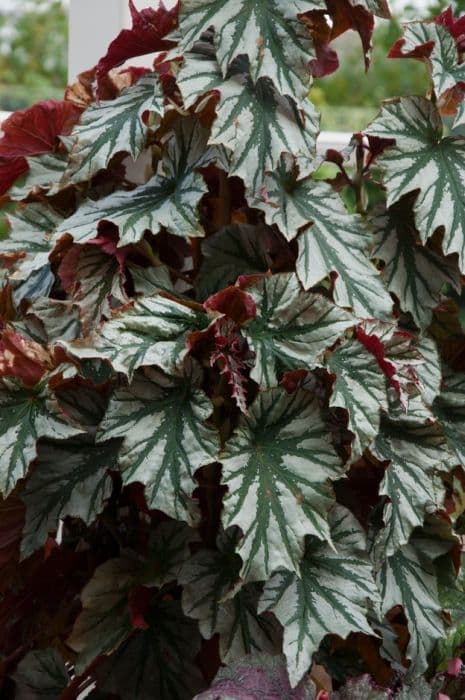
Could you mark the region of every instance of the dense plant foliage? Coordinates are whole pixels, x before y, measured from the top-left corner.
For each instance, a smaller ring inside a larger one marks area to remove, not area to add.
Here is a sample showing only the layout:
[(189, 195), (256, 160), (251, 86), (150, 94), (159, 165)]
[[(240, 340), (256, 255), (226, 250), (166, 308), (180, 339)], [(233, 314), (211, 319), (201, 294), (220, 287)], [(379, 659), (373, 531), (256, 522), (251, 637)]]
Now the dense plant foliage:
[[(1, 243), (0, 430), (0, 666), (3, 698), (76, 698), (87, 688), (92, 700), (260, 698), (460, 698), (465, 692), (460, 660), (465, 640), (465, 592), (461, 570), (465, 504), (465, 340), (460, 301), (465, 261), (465, 20), (447, 10), (433, 21), (409, 23), (389, 55), (422, 60), (432, 81), (428, 95), (389, 100), (364, 134), (356, 134), (346, 152), (317, 155), (318, 113), (307, 97), (314, 76), (324, 76), (338, 67), (331, 40), (351, 28), (359, 32), (368, 65), (374, 16), (389, 17), (385, 0), (182, 0), (179, 7), (133, 10), (133, 29), (121, 32), (97, 66), (80, 77), (60, 102), (43, 102), (6, 120), (0, 145), (0, 188), (8, 211), (9, 237)], [(128, 58), (156, 53), (151, 69), (119, 68)], [(330, 182), (322, 180), (318, 169), (325, 159), (338, 173)]]

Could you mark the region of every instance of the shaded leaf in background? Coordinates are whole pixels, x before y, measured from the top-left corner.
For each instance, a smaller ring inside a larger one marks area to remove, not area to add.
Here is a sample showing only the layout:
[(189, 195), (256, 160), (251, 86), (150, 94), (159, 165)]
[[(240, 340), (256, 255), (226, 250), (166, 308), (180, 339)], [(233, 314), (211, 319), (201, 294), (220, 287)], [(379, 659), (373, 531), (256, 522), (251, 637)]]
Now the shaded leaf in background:
[(15, 699), (20, 700), (60, 700), (64, 691), (71, 681), (62, 656), (55, 649), (44, 649), (31, 651), (21, 660), (13, 676), (16, 686)]
[(116, 440), (96, 445), (90, 439), (78, 437), (65, 441), (42, 441), (39, 445), (33, 471), (22, 495), (26, 508), (26, 519), (21, 548), (23, 556), (27, 556), (44, 544), (50, 531), (57, 530), (58, 520), (68, 516), (79, 517), (89, 525), (100, 512), (111, 492), (111, 481), (107, 469), (117, 469), (117, 455), (120, 442)]

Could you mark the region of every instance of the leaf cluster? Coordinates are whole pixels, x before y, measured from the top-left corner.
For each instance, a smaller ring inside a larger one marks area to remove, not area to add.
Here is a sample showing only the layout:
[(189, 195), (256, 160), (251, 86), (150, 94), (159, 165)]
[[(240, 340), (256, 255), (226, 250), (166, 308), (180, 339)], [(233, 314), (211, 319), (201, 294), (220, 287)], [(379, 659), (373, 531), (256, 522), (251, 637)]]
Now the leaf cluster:
[[(389, 100), (364, 134), (355, 134), (347, 151), (317, 154), (318, 113), (307, 97), (314, 76), (325, 76), (338, 65), (331, 41), (349, 28), (359, 32), (368, 64), (374, 16), (389, 17), (385, 0), (183, 0), (178, 7), (138, 10), (130, 3), (134, 26), (118, 35), (100, 62), (68, 88), (63, 101), (48, 101), (13, 115), (4, 123), (0, 149), (0, 185), (10, 233), (1, 244), (0, 297), (0, 677), (5, 698), (78, 698), (85, 690), (93, 700), (248, 698), (320, 698), (424, 698), (463, 692), (464, 677), (447, 661), (462, 654), (464, 642), (462, 552), (465, 504), (465, 337), (460, 312), (465, 256), (465, 20), (446, 11), (433, 21), (409, 23), (389, 55), (424, 62), (430, 78), (428, 95)], [(128, 58), (155, 53), (152, 67), (120, 69)], [(317, 175), (323, 160), (336, 166), (337, 176), (327, 182)]]

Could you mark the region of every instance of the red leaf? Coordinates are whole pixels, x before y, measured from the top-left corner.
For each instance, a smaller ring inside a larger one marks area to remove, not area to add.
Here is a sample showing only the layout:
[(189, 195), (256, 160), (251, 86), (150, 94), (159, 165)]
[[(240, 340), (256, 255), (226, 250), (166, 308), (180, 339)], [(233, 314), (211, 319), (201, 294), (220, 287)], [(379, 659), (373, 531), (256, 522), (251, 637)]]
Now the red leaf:
[(55, 150), (58, 144), (58, 135), (68, 135), (78, 120), (82, 110), (69, 102), (51, 100), (38, 103), (30, 108), (14, 113), (2, 123), (2, 130), (4, 135), (0, 140), (0, 156), (11, 158), (22, 156), (38, 155)]
[(316, 58), (310, 62), (310, 68), (313, 78), (322, 78), (335, 72), (339, 67), (339, 59), (337, 53), (330, 47), (329, 43), (315, 43), (316, 54)]
[(17, 179), (28, 170), (28, 165), (26, 159), (21, 157), (15, 158), (5, 158), (0, 156), (0, 196), (7, 192)]
[(395, 379), (396, 369), (393, 363), (388, 360), (385, 356), (385, 349), (383, 344), (377, 336), (373, 335), (368, 335), (361, 327), (357, 327), (357, 338), (362, 345), (372, 354), (373, 354), (383, 372), (397, 392), (400, 393), (400, 387), (399, 382)]
[(68, 135), (78, 120), (83, 109), (67, 101), (55, 101), (51, 100), (38, 103), (30, 108), (14, 113), (2, 123), (3, 136), (0, 140), (0, 195), (5, 194), (19, 176), (27, 172), (28, 166), (25, 157), (42, 154), (57, 149), (59, 135)]
[(405, 43), (405, 38), (399, 38), (388, 53), (388, 58), (404, 58), (427, 59), (430, 57), (435, 45), (435, 41), (430, 41), (420, 44), (410, 51), (405, 53), (401, 51)]
[(153, 596), (153, 592), (150, 588), (140, 585), (132, 589), (129, 594), (129, 608), (132, 624), (134, 629), (148, 629), (149, 625), (145, 618)]
[(231, 286), (211, 296), (204, 302), (205, 309), (213, 310), (223, 314), (234, 321), (239, 324), (256, 317), (256, 305), (252, 297), (237, 286)]
[(178, 7), (167, 9), (162, 1), (156, 10), (149, 8), (139, 11), (135, 7), (132, 0), (129, 0), (130, 9), (132, 18), (132, 28), (123, 30), (110, 45), (106, 54), (98, 63), (96, 74), (99, 91), (106, 76), (110, 70), (122, 64), (127, 60), (134, 57), (164, 51), (174, 46), (174, 42), (165, 38), (177, 25)]
[(241, 412), (247, 413), (247, 384), (248, 380), (247, 371), (251, 365), (252, 355), (244, 338), (240, 333), (237, 325), (230, 319), (222, 318), (213, 323), (215, 347), (210, 355), (210, 366), (218, 364), (221, 374), (225, 375), (231, 390), (231, 394)]
[(368, 70), (370, 61), (371, 41), (374, 28), (374, 18), (372, 14), (360, 6), (353, 7), (348, 0), (327, 0), (327, 5), (332, 21), (332, 39), (336, 38), (346, 31), (351, 29), (355, 31), (359, 34), (363, 46), (365, 65)]
[(287, 393), (291, 394), (295, 392), (301, 385), (303, 381), (306, 377), (308, 373), (306, 369), (299, 369), (297, 370), (289, 371), (284, 374), (280, 384), (284, 388)]
[(2, 329), (0, 335), (0, 377), (13, 376), (20, 379), (27, 386), (35, 386), (42, 378), (52, 364), (50, 355), (41, 345), (31, 340), (27, 340), (7, 327)]
[(445, 27), (451, 34), (455, 38), (458, 51), (462, 52), (465, 51), (465, 15), (455, 19), (451, 6), (450, 6), (440, 14), (434, 21), (438, 24)]

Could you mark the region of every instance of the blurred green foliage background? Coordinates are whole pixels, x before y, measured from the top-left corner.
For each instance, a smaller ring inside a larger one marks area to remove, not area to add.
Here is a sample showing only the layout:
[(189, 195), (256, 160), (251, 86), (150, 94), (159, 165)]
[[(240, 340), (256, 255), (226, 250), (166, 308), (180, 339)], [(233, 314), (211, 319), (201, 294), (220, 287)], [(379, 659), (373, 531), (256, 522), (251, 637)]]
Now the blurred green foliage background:
[(7, 10), (0, 10), (0, 110), (12, 111), (26, 107), (39, 100), (53, 98), (61, 98), (67, 79), (67, 60), (68, 22), (66, 6), (59, 0), (18, 0)]

